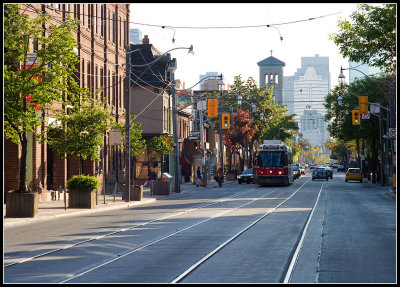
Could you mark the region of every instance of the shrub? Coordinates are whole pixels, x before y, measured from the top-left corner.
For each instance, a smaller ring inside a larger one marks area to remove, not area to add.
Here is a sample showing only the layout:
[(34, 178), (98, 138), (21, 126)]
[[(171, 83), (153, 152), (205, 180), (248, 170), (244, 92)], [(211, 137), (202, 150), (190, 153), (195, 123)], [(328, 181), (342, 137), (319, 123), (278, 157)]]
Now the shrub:
[(68, 189), (80, 190), (89, 191), (96, 190), (99, 186), (99, 181), (96, 177), (90, 176), (80, 175), (76, 175), (67, 181), (67, 185)]

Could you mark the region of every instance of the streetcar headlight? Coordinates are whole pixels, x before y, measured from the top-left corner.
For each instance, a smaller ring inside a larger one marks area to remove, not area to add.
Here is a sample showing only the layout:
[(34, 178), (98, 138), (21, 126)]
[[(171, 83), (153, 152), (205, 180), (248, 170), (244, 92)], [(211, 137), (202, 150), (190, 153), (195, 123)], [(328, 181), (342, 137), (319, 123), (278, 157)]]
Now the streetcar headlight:
[(283, 174), (282, 173), (282, 171), (279, 171), (279, 175)]

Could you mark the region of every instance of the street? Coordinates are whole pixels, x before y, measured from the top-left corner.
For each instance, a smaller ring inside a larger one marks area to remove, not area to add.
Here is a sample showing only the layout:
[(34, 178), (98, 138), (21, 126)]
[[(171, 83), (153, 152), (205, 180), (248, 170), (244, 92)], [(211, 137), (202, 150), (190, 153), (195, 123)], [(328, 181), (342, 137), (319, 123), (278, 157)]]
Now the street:
[(41, 221), (26, 225), (4, 227), (4, 283), (279, 283), (396, 283), (396, 202), (387, 196), (383, 189), (368, 183), (344, 182), (344, 173), (334, 171), (333, 179), (312, 181), (308, 169), (306, 174), (289, 186), (260, 187), (254, 184), (225, 183), (222, 187), (195, 187), (184, 193), (140, 206), (103, 211), (85, 215)]

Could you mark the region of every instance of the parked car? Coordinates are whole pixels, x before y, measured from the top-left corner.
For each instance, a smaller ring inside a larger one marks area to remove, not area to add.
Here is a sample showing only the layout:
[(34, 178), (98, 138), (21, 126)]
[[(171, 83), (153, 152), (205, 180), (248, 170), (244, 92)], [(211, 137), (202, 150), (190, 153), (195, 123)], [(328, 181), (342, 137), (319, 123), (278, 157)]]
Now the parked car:
[(241, 184), (244, 182), (248, 183), (246, 184), (252, 183), (254, 178), (253, 175), (253, 169), (251, 168), (252, 169), (247, 169), (243, 171), (239, 176), (238, 174), (238, 183)]
[(337, 170), (338, 171), (346, 171), (344, 169), (344, 165), (338, 165)]
[(298, 165), (293, 165), (293, 176), (294, 180), (298, 179), (300, 176), (300, 172), (298, 167), (296, 166)]
[(316, 164), (311, 164), (309, 165), (310, 169), (310, 170), (314, 170), (316, 168)]
[(349, 168), (347, 172), (346, 173), (345, 178), (345, 182), (347, 182), (349, 180), (356, 180), (362, 182), (362, 173), (360, 168)]
[(325, 169), (327, 172), (328, 178), (329, 176), (332, 180), (333, 176), (333, 170), (329, 167), (325, 167)]
[(328, 180), (328, 176), (327, 172), (325, 168), (316, 168), (312, 173), (312, 180), (314, 181), (316, 179), (324, 179)]
[(338, 168), (338, 165), (340, 164), (336, 163), (333, 163), (333, 168)]

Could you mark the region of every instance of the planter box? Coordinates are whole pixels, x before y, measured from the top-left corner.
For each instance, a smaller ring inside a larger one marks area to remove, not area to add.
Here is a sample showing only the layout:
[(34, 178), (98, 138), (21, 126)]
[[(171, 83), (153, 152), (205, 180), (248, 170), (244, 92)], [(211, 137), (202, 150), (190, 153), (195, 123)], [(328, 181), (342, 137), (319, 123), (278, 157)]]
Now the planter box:
[(149, 182), (151, 191), (151, 194), (156, 195), (169, 195), (170, 193), (170, 182), (168, 181), (157, 180), (155, 181), (151, 181)]
[(94, 209), (95, 207), (96, 192), (93, 190), (94, 191), (89, 191), (75, 190), (71, 189), (73, 190), (69, 190), (69, 208), (85, 208)]
[(39, 195), (37, 192), (33, 193), (24, 193), (10, 192), (5, 196), (7, 196), (6, 201), (6, 217), (33, 217), (37, 216), (38, 212), (38, 203)]

